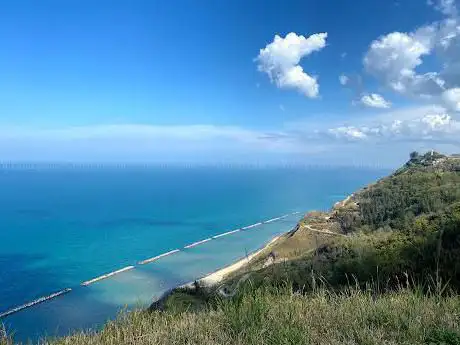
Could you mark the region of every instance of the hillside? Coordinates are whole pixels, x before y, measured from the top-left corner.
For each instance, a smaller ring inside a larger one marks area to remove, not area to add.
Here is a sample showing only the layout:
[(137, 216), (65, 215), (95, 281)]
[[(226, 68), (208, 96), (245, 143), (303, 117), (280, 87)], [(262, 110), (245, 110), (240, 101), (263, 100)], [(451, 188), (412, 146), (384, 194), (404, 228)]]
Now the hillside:
[(53, 344), (349, 344), (460, 344), (460, 185), (460, 159), (431, 152), (423, 155), (412, 153), (408, 162), (392, 174), (356, 192), (337, 204), (328, 212), (311, 212), (305, 215), (296, 228), (273, 243), (242, 267), (217, 284), (209, 285), (205, 279), (175, 290), (146, 311), (139, 311), (121, 315), (119, 320), (109, 323), (100, 333), (86, 332), (47, 342)]
[(208, 294), (233, 295), (236, 287), (249, 280), (253, 284), (289, 280), (295, 287), (312, 288), (316, 283), (315, 279), (325, 280), (330, 288), (339, 289), (352, 283), (364, 287), (371, 282), (380, 290), (393, 290), (403, 282), (431, 288), (448, 287), (456, 291), (460, 290), (460, 158), (431, 153), (420, 156), (414, 153), (406, 164), (391, 175), (354, 193), (334, 206), (330, 212), (309, 212), (294, 230), (284, 236), (251, 261), (245, 267), (234, 273), (218, 286), (204, 288)]

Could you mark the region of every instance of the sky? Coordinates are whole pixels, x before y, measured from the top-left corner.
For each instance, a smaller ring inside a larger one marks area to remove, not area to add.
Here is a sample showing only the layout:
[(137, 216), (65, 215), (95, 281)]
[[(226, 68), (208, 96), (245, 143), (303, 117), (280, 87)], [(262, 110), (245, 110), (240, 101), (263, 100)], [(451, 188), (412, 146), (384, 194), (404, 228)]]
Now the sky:
[(81, 162), (223, 164), (318, 164), (395, 166), (406, 160), (410, 151), (438, 150), (447, 153), (460, 152), (460, 6), (457, 0), (362, 0), (348, 1), (326, 0), (279, 1), (275, 0), (180, 0), (176, 1), (156, 0), (67, 0), (18, 0), (0, 2), (0, 162)]

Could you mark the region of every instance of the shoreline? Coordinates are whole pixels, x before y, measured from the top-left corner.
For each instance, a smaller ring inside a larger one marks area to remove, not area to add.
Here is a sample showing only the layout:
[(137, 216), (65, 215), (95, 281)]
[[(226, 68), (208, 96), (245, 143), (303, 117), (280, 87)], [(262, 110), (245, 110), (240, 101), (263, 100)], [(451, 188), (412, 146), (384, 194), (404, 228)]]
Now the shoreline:
[[(181, 288), (194, 288), (194, 283), (196, 282), (200, 283), (206, 287), (211, 287), (216, 285), (223, 281), (229, 275), (234, 272), (246, 266), (256, 257), (271, 246), (281, 238), (290, 232), (297, 227), (295, 225), (294, 228), (285, 232), (279, 234), (273, 237), (268, 241), (260, 247), (246, 256), (241, 258), (226, 266), (208, 274), (191, 282), (186, 283), (171, 289), (164, 295), (167, 295), (176, 289)], [(259, 224), (269, 223), (286, 217), (286, 215), (280, 217), (274, 218), (264, 222), (256, 223)], [(240, 229), (236, 229), (238, 230), (231, 231), (227, 233), (229, 234), (235, 232), (240, 231)], [(298, 211), (291, 214), (299, 214), (303, 212)], [(214, 237), (217, 237), (227, 234), (225, 233)], [(157, 300), (158, 301), (162, 299), (162, 297)]]
[(162, 309), (164, 301), (173, 293), (178, 289), (196, 289), (195, 282), (197, 282), (203, 286), (209, 288), (217, 285), (232, 273), (247, 265), (256, 257), (275, 243), (282, 237), (290, 231), (287, 231), (274, 237), (256, 250), (252, 252), (245, 257), (238, 259), (234, 262), (213, 272), (207, 274), (202, 277), (197, 279), (172, 288), (166, 291), (159, 297), (153, 300), (147, 309), (152, 310)]
[[(244, 267), (249, 264), (252, 260), (272, 245), (281, 238), (285, 234), (281, 234), (274, 237), (264, 245), (257, 250), (249, 254), (245, 257), (236, 261), (233, 263), (227, 266), (217, 270), (197, 280), (200, 283), (207, 287), (213, 286), (223, 281), (227, 276), (236, 271)], [(187, 286), (191, 283), (187, 284)]]

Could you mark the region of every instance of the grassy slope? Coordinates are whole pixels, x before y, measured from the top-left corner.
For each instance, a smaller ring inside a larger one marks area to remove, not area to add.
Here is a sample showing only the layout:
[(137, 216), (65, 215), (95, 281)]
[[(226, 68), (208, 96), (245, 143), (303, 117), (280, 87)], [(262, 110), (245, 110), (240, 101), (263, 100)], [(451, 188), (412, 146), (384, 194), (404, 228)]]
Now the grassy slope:
[[(340, 288), (356, 281), (364, 288), (371, 281), (380, 290), (389, 290), (399, 286), (401, 281), (406, 281), (408, 275), (413, 284), (424, 285), (427, 289), (448, 282), (450, 287), (458, 291), (460, 287), (460, 159), (428, 154), (412, 160), (393, 174), (355, 193), (344, 201), (339, 203), (328, 213), (310, 212), (291, 233), (287, 234), (273, 246), (251, 262), (248, 266), (230, 276), (222, 285), (205, 293), (198, 294), (198, 299), (204, 296), (207, 303), (211, 294), (224, 287), (228, 293), (240, 286), (239, 281), (250, 279), (254, 286), (269, 282), (273, 284), (288, 280), (296, 287), (311, 288), (315, 285), (312, 277), (326, 279), (332, 288)], [(263, 267), (269, 260), (270, 255), (275, 257), (274, 265)], [(339, 233), (343, 236), (332, 236), (326, 233)]]
[[(310, 213), (299, 223), (298, 227), (252, 261), (248, 266), (233, 274), (221, 285), (209, 288), (178, 290), (158, 305), (163, 311), (154, 310), (129, 313), (110, 323), (99, 333), (82, 333), (55, 341), (60, 344), (287, 344), (301, 343), (322, 344), (460, 344), (460, 300), (456, 292), (460, 287), (460, 159), (427, 155), (414, 158), (394, 174), (354, 194), (345, 201), (338, 204), (328, 213)], [(223, 299), (222, 291), (235, 296)]]
[(195, 312), (135, 312), (107, 325), (101, 333), (83, 333), (60, 339), (52, 344), (166, 344), (172, 345), (177, 344), (229, 344), (368, 344), (459, 344), (460, 324), (458, 318), (460, 311), (460, 299), (453, 297), (439, 299), (407, 291), (403, 291), (384, 295), (376, 299), (371, 294), (358, 291), (339, 294), (331, 294), (323, 289), (304, 296), (285, 288), (271, 289), (249, 290), (232, 300), (223, 301), (214, 308), (210, 308)]

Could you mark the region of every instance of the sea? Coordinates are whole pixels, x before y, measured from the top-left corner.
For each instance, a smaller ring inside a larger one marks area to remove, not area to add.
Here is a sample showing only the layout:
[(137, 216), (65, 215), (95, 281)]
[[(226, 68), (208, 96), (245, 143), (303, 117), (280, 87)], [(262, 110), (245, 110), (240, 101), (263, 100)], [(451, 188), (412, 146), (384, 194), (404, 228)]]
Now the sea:
[[(17, 340), (36, 339), (45, 336), (60, 336), (84, 329), (96, 329), (125, 309), (147, 306), (171, 288), (192, 281), (226, 266), (256, 250), (278, 235), (292, 229), (305, 212), (312, 210), (327, 210), (354, 191), (389, 173), (389, 169), (298, 167), (257, 167), (103, 166), (57, 166), (21, 167), (10, 166), (0, 168), (0, 313), (68, 287), (71, 292), (4, 317), (0, 320), (8, 332), (14, 333)], [(85, 286), (81, 283), (128, 266), (135, 268)], [(177, 249), (179, 251), (144, 265), (138, 262)], [(229, 235), (211, 239), (216, 235), (254, 224), (258, 225)], [(210, 238), (207, 242), (187, 248), (189, 244)], [(269, 223), (259, 223), (284, 215), (285, 217)]]

